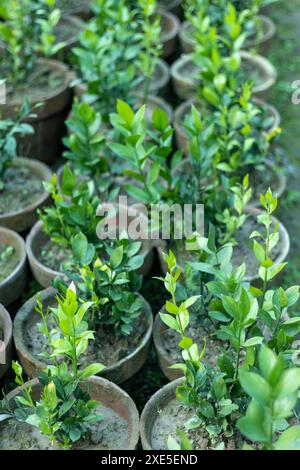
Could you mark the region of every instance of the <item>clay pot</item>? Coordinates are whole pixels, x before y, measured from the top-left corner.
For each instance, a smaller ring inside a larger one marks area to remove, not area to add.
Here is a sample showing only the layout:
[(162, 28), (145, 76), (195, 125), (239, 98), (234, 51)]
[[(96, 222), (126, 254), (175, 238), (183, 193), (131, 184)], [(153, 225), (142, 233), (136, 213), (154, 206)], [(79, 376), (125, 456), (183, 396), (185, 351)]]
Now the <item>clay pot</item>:
[[(185, 101), (175, 110), (174, 117), (174, 122), (175, 136), (177, 147), (184, 152), (186, 156), (188, 153), (189, 138), (187, 133), (184, 128), (184, 121), (186, 116), (190, 113), (192, 106), (194, 106), (204, 113), (207, 111), (205, 109), (201, 110), (201, 102), (194, 98), (190, 98), (189, 100)], [(254, 97), (253, 100), (256, 105), (267, 110), (267, 115), (273, 118), (273, 124), (267, 132), (271, 132), (280, 126), (281, 119), (279, 113), (276, 108), (269, 104), (258, 98)]]
[[(83, 31), (85, 27), (85, 23), (81, 19), (76, 16), (66, 15), (61, 18), (56, 28), (55, 34), (59, 35), (64, 36), (64, 29), (68, 29), (72, 30), (71, 35), (65, 39), (60, 40), (66, 44), (57, 54), (55, 58), (62, 61), (67, 62), (72, 48), (78, 45), (78, 40), (79, 34)], [(62, 32), (60, 35), (60, 30)]]
[[(37, 104), (43, 102), (44, 105), (34, 110), (35, 117), (27, 120), (33, 126), (35, 133), (24, 138), (17, 139), (21, 148), (25, 148), (23, 154), (43, 161), (47, 163), (53, 161), (60, 153), (62, 146), (61, 142), (65, 132), (64, 122), (69, 111), (71, 103), (72, 93), (69, 87), (70, 77), (70, 73), (68, 67), (64, 64), (54, 60), (39, 59), (37, 62), (37, 67), (44, 67), (61, 77), (62, 83), (46, 95), (39, 94), (39, 96), (33, 97), (29, 89), (28, 96), (32, 107)], [(11, 118), (15, 119), (23, 102), (23, 96), (15, 99), (13, 95), (9, 99), (7, 104), (0, 106), (0, 111), (3, 118)]]
[(255, 48), (260, 55), (267, 56), (270, 50), (271, 44), (272, 46), (272, 41), (276, 33), (276, 26), (274, 22), (270, 18), (263, 15), (258, 15), (258, 19), (261, 23), (262, 34), (258, 38), (250, 37), (246, 42), (246, 49), (250, 49)]
[(15, 255), (18, 260), (18, 264), (8, 277), (0, 283), (0, 303), (6, 306), (8, 306), (18, 299), (23, 292), (26, 286), (27, 275), (26, 256), (25, 244), (22, 238), (15, 232), (0, 226), (0, 244), (6, 244), (13, 247), (15, 251)]
[(182, 5), (182, 0), (160, 0), (159, 3), (159, 5), (161, 8), (171, 12), (179, 18), (181, 18), (183, 14)]
[[(166, 112), (167, 115), (169, 119), (169, 121), (172, 121), (173, 117), (173, 110), (169, 103), (167, 101), (160, 97), (156, 96), (149, 96), (147, 99), (145, 116), (148, 123), (152, 123), (152, 115), (155, 109), (159, 108)], [(142, 98), (137, 104), (138, 107), (142, 106)]]
[(177, 17), (171, 13), (166, 11), (161, 11), (161, 41), (163, 49), (162, 57), (165, 59), (171, 56), (175, 52), (177, 43), (177, 37), (180, 27), (180, 23)]
[(82, 0), (80, 5), (72, 5), (72, 1), (68, 0), (61, 0), (57, 1), (57, 7), (60, 8), (65, 15), (74, 15), (84, 20), (90, 19), (92, 17), (92, 13), (90, 9), (90, 6), (91, 0)]
[(142, 413), (140, 421), (140, 434), (142, 446), (143, 450), (158, 450), (153, 447), (152, 440), (152, 431), (157, 418), (158, 418), (159, 414), (167, 405), (171, 401), (175, 399), (176, 395), (176, 388), (182, 383), (182, 378), (169, 383), (155, 393), (147, 403)]
[[(49, 200), (49, 194), (45, 191), (36, 202), (32, 203), (25, 208), (19, 210), (14, 212), (10, 212), (0, 215), (0, 225), (19, 232), (22, 232), (30, 228), (36, 221), (38, 219), (37, 214), (37, 210), (47, 204)], [(38, 177), (42, 181), (49, 181), (52, 177), (52, 173), (49, 167), (43, 163), (35, 160), (17, 157), (14, 161), (15, 165), (26, 165), (34, 175)]]
[(166, 350), (164, 346), (163, 336), (163, 332), (168, 328), (162, 321), (159, 314), (155, 318), (154, 322), (153, 331), (153, 339), (158, 359), (159, 365), (164, 375), (171, 381), (177, 379), (182, 376), (182, 372), (178, 369), (170, 369), (170, 366), (174, 364)]
[[(139, 414), (133, 401), (128, 394), (116, 385), (101, 377), (91, 377), (86, 382), (86, 386), (92, 400), (96, 400), (104, 407), (113, 411), (123, 420), (127, 423), (127, 444), (125, 449), (108, 449), (111, 450), (133, 450), (136, 448), (139, 438)], [(39, 400), (41, 389), (37, 379), (25, 383), (25, 386), (32, 385), (32, 394), (34, 399)], [(24, 386), (22, 386), (15, 389), (7, 395), (7, 397), (13, 409), (15, 403), (14, 398), (22, 393)], [(0, 429), (6, 426), (8, 421), (0, 422)], [(100, 443), (98, 447), (93, 446), (92, 450), (102, 450)]]
[[(177, 61), (175, 61), (170, 70), (174, 89), (178, 97), (184, 100), (188, 99), (194, 96), (196, 91), (196, 81), (192, 76), (197, 70), (197, 66), (195, 65), (191, 54), (181, 56)], [(263, 57), (258, 55), (252, 55), (246, 51), (241, 51), (240, 53), (242, 60), (242, 64), (247, 65), (257, 71), (261, 78), (260, 82), (254, 84), (253, 90), (253, 94), (263, 99), (267, 95), (267, 91), (273, 86), (277, 78), (277, 74), (275, 69), (269, 61)]]
[[(21, 307), (16, 316), (14, 321), (13, 334), (18, 357), (27, 375), (32, 378), (37, 376), (37, 370), (42, 370), (46, 365), (37, 356), (33, 355), (26, 339), (27, 331), (36, 323), (40, 322), (40, 317), (35, 313), (35, 308), (37, 300), (37, 296), (35, 295)], [(134, 351), (113, 365), (106, 367), (101, 376), (115, 383), (120, 384), (134, 376), (142, 367), (147, 359), (151, 341), (153, 322), (153, 318), (151, 309), (148, 303), (142, 298), (144, 302), (143, 314), (146, 318), (147, 328), (141, 341)], [(45, 310), (49, 306), (56, 306), (55, 293), (53, 288), (49, 288), (39, 293), (42, 297), (42, 302)]]
[[(269, 18), (260, 14), (257, 19), (260, 19), (263, 33), (259, 38), (249, 38), (245, 46), (246, 50), (256, 48), (258, 53), (264, 56), (268, 54), (271, 44), (276, 32), (276, 27), (273, 21)], [(188, 20), (182, 23), (179, 33), (179, 37), (182, 51), (186, 54), (192, 53), (195, 48), (195, 41), (193, 38), (193, 34), (194, 30), (193, 26)]]
[(10, 366), (12, 358), (12, 322), (9, 314), (5, 308), (0, 303), (0, 328), (3, 334), (2, 341), (0, 344), (0, 380), (6, 372)]

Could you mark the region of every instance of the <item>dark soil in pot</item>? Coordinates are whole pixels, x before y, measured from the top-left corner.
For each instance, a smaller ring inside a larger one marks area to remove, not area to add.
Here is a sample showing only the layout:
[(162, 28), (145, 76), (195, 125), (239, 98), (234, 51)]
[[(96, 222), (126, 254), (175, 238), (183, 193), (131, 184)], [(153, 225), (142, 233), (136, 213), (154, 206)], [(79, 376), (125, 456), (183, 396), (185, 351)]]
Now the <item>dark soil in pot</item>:
[(1, 345), (0, 354), (1, 359), (0, 364), (0, 378), (3, 376), (10, 366), (11, 361), (12, 357), (12, 322), (9, 314), (5, 308), (0, 303), (0, 341), (5, 343)]
[[(161, 320), (158, 314), (155, 319), (153, 333), (153, 337), (160, 367), (166, 377), (170, 380), (174, 380), (182, 376), (182, 371), (178, 369), (170, 369), (171, 365), (182, 362), (182, 357), (180, 349), (178, 345), (180, 341), (180, 335), (166, 326)], [(197, 344), (200, 350), (202, 349), (205, 341), (206, 341), (206, 351), (204, 359), (206, 363), (211, 366), (216, 365), (217, 352), (221, 349), (222, 344), (218, 339), (213, 336), (214, 331), (211, 325), (204, 330), (197, 319), (191, 319), (190, 324), (186, 331), (186, 336), (192, 338), (195, 344)]]
[(177, 44), (177, 37), (180, 27), (180, 23), (177, 17), (171, 13), (166, 11), (161, 10), (161, 41), (163, 49), (162, 53), (162, 57), (165, 59), (171, 56), (175, 52)]
[(47, 166), (40, 162), (33, 160), (21, 158), (17, 158), (13, 161), (13, 165), (7, 170), (5, 177), (5, 185), (4, 190), (0, 191), (0, 224), (8, 228), (21, 232), (25, 231), (32, 226), (37, 219), (37, 215), (36, 211), (48, 202), (49, 198), (49, 194), (45, 190), (43, 186), (43, 181), (49, 181), (52, 176), (52, 172)]
[(3, 227), (0, 227), (0, 303), (7, 306), (14, 302), (23, 292), (26, 286), (27, 271), (26, 260), (26, 253), (24, 241), (17, 233)]
[[(133, 328), (133, 332), (127, 336), (119, 336), (115, 333), (100, 326), (95, 330), (95, 341), (91, 342), (85, 354), (80, 357), (80, 366), (83, 367), (90, 363), (99, 362), (104, 364), (106, 368), (101, 375), (104, 377), (117, 383), (121, 383), (129, 379), (141, 368), (147, 357), (148, 351), (150, 344), (153, 322), (151, 309), (148, 303), (144, 300), (144, 305), (143, 310), (138, 318), (134, 321)], [(35, 313), (34, 308), (36, 304), (36, 295), (26, 303), (19, 311), (14, 322), (14, 335), (16, 347), (20, 360), (23, 365), (25, 370), (30, 377), (36, 376), (36, 369), (43, 367), (42, 359), (39, 358), (39, 354), (43, 351), (47, 350), (47, 340), (39, 331), (38, 325), (42, 319)], [(50, 288), (42, 292), (44, 309), (49, 305), (54, 306), (57, 304), (53, 290)], [(51, 329), (55, 326), (49, 318), (49, 328)]]
[(140, 431), (142, 444), (144, 450), (168, 450), (167, 441), (170, 434), (173, 438), (177, 439), (176, 431), (178, 428), (186, 432), (189, 438), (193, 443), (194, 450), (208, 450), (223, 442), (225, 450), (233, 450), (242, 449), (244, 440), (241, 435), (237, 433), (230, 438), (221, 438), (216, 442), (212, 443), (207, 432), (202, 428), (186, 431), (184, 424), (196, 415), (191, 407), (179, 403), (175, 396), (177, 386), (180, 385), (182, 378), (168, 384), (157, 392), (146, 405), (141, 417)]
[(64, 122), (69, 110), (71, 103), (71, 91), (69, 87), (70, 75), (69, 69), (64, 64), (53, 60), (39, 59), (30, 75), (24, 80), (22, 84), (16, 87), (7, 83), (7, 105), (0, 105), (0, 110), (4, 119), (7, 117), (15, 118), (23, 102), (24, 96), (27, 96), (32, 107), (38, 103), (43, 103), (42, 106), (34, 110), (35, 117), (28, 120), (36, 132), (31, 136), (27, 136), (19, 139), (19, 149), (21, 154), (30, 156), (47, 162), (51, 161), (59, 154), (62, 145), (61, 142), (65, 132)]
[[(102, 419), (99, 423), (89, 426), (87, 438), (80, 441), (73, 446), (73, 450), (135, 450), (139, 438), (138, 427), (139, 416), (135, 405), (129, 396), (121, 389), (114, 384), (100, 377), (92, 377), (85, 383), (92, 399), (98, 401), (99, 405), (95, 411), (102, 415)], [(0, 450), (56, 450), (60, 448), (56, 445), (52, 445), (45, 437), (41, 435), (38, 429), (34, 428), (26, 423), (19, 423), (13, 420), (9, 420), (0, 423)], [(32, 381), (34, 398), (38, 400), (40, 392), (40, 387), (36, 381)], [(12, 400), (15, 396), (20, 394), (22, 389), (18, 388), (12, 392), (7, 396), (8, 400)]]

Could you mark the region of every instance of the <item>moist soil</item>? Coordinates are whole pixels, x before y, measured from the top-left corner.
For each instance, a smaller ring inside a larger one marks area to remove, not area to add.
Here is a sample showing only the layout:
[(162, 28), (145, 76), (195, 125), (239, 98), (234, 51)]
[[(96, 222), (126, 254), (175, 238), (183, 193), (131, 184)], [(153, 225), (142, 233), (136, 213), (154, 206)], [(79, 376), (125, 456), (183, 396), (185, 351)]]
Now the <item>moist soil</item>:
[(170, 435), (177, 441), (177, 435), (176, 430), (179, 429), (186, 432), (193, 445), (193, 450), (207, 450), (215, 448), (223, 442), (224, 444), (224, 450), (237, 450), (242, 449), (244, 441), (241, 435), (235, 435), (229, 438), (223, 436), (214, 442), (212, 442), (206, 430), (201, 427), (193, 430), (186, 431), (183, 423), (185, 423), (195, 416), (194, 410), (190, 407), (180, 404), (176, 398), (169, 401), (162, 410), (157, 410), (157, 417), (153, 426), (151, 437), (152, 448), (156, 450), (168, 450), (167, 441)]
[(6, 172), (4, 179), (4, 189), (0, 193), (0, 215), (8, 214), (21, 211), (28, 207), (28, 206), (36, 203), (45, 192), (41, 179), (36, 176), (30, 169), (25, 166), (18, 166), (12, 165)]
[[(79, 366), (83, 367), (89, 364), (97, 362), (103, 363), (107, 367), (113, 366), (122, 359), (130, 355), (140, 344), (147, 330), (147, 318), (142, 314), (133, 323), (133, 333), (127, 336), (117, 336), (114, 332), (106, 330), (99, 325), (95, 332), (95, 340), (90, 342), (86, 352), (79, 358)], [(47, 346), (48, 340), (39, 330), (38, 324), (40, 323), (35, 315), (32, 314), (26, 325), (25, 338), (26, 345), (30, 352), (36, 357), (42, 352), (47, 352)], [(55, 327), (53, 320), (48, 316), (48, 325), (50, 330)]]
[[(194, 318), (190, 323), (186, 331), (185, 335), (193, 339), (194, 343), (197, 344), (201, 351), (206, 341), (206, 350), (204, 358), (205, 363), (210, 366), (215, 366), (218, 350), (224, 349), (224, 344), (215, 337), (214, 338), (212, 328), (209, 330), (205, 330)], [(161, 336), (164, 350), (171, 363), (179, 363), (182, 359), (181, 353), (178, 345), (181, 338), (179, 334), (169, 328), (161, 329)]]
[[(87, 425), (88, 432), (86, 438), (73, 445), (73, 449), (82, 450), (120, 450), (126, 448), (128, 435), (128, 423), (112, 409), (100, 405), (93, 411), (102, 417), (101, 421), (92, 425)], [(50, 442), (47, 437), (42, 435), (38, 429), (26, 423), (21, 423), (14, 420), (9, 420), (0, 424), (0, 450), (58, 450), (59, 446)]]
[(7, 92), (8, 94), (7, 102), (22, 102), (26, 95), (31, 102), (37, 102), (46, 100), (48, 97), (53, 95), (53, 92), (60, 88), (65, 83), (65, 78), (60, 71), (55, 70), (46, 64), (37, 64), (29, 75), (22, 82), (12, 86), (8, 86)]
[(18, 264), (18, 258), (15, 252), (14, 248), (9, 245), (0, 243), (0, 283), (6, 280), (10, 274), (14, 271)]
[(42, 248), (38, 254), (38, 261), (48, 268), (54, 271), (61, 272), (63, 264), (67, 263), (72, 260), (72, 250), (66, 247), (60, 245), (50, 240), (49, 239)]

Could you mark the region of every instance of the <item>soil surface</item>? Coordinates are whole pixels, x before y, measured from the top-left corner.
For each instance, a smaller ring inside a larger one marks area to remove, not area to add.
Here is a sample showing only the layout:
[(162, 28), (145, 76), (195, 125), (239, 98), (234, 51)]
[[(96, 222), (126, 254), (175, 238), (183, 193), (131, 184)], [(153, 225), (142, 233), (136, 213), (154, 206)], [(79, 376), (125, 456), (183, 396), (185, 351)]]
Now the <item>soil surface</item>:
[(18, 264), (18, 258), (13, 247), (9, 245), (0, 243), (0, 283), (2, 282), (14, 271)]
[(60, 245), (50, 240), (49, 239), (45, 245), (42, 248), (38, 255), (38, 260), (45, 266), (55, 271), (60, 272), (62, 269), (63, 264), (69, 262), (72, 258), (72, 250), (66, 247)]
[(207, 432), (202, 428), (186, 431), (184, 424), (189, 420), (195, 416), (195, 414), (192, 408), (181, 404), (174, 398), (161, 410), (157, 410), (157, 417), (154, 423), (151, 437), (152, 447), (156, 450), (168, 450), (167, 441), (170, 434), (176, 441), (177, 439), (176, 429), (180, 429), (186, 432), (190, 440), (192, 441), (194, 450), (207, 450), (215, 448), (223, 441), (225, 450), (235, 450), (242, 449), (243, 445), (243, 440), (240, 435), (234, 436), (230, 438), (220, 437), (218, 441), (212, 443)]
[[(88, 433), (85, 439), (75, 444), (73, 448), (82, 450), (86, 449), (91, 450), (120, 450), (126, 448), (128, 436), (128, 425), (126, 421), (113, 410), (105, 407), (100, 404), (94, 411), (102, 417), (101, 421), (92, 425), (87, 425)], [(0, 450), (56, 450), (60, 447), (54, 444), (52, 445), (46, 437), (42, 435), (38, 429), (26, 423), (20, 423), (14, 420), (9, 420), (0, 424)]]
[[(90, 363), (99, 362), (108, 367), (115, 364), (135, 351), (140, 344), (147, 330), (147, 323), (145, 315), (141, 314), (142, 315), (133, 322), (133, 329), (134, 333), (130, 335), (121, 337), (109, 331), (109, 333), (99, 326), (95, 332), (95, 341), (90, 341), (88, 348), (84, 354), (80, 356), (79, 365), (83, 367)], [(40, 322), (39, 317), (32, 315), (26, 324), (25, 343), (32, 354), (37, 357), (42, 352), (47, 351), (47, 343), (48, 341), (40, 331), (38, 326)], [(48, 316), (48, 325), (50, 330), (55, 327), (53, 320)], [(55, 301), (52, 303), (55, 305)]]
[(0, 191), (0, 215), (21, 211), (30, 205), (35, 204), (45, 192), (42, 182), (30, 169), (25, 166), (16, 166), (14, 165), (7, 170), (4, 179), (4, 190)]

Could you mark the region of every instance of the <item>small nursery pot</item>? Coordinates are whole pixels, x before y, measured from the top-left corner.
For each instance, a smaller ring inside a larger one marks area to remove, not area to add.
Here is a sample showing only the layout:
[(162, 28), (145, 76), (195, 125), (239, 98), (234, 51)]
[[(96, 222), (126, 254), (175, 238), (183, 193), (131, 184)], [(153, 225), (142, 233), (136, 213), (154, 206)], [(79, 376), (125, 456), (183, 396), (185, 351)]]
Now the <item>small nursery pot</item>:
[[(258, 38), (254, 37), (250, 37), (246, 43), (246, 50), (256, 48), (259, 54), (263, 55), (267, 55), (271, 45), (276, 32), (276, 27), (273, 21), (269, 18), (259, 14), (258, 18), (261, 22), (262, 34)], [(182, 23), (179, 33), (179, 37), (182, 51), (186, 54), (192, 53), (195, 48), (195, 41), (193, 38), (193, 34), (194, 30), (193, 26), (188, 20)]]
[(66, 45), (57, 53), (56, 58), (63, 61), (67, 62), (71, 51), (78, 43), (78, 37), (80, 32), (84, 30), (85, 26), (84, 22), (76, 16), (70, 15), (64, 15), (59, 22), (55, 30), (56, 37), (57, 42), (62, 42)]
[[(243, 67), (248, 77), (249, 73), (249, 69), (253, 71), (253, 69), (260, 80), (254, 80), (253, 93), (256, 96), (260, 98), (264, 98), (267, 92), (274, 84), (277, 78), (277, 74), (275, 69), (269, 61), (263, 57), (258, 55), (252, 55), (246, 51), (241, 51), (240, 54), (242, 61), (242, 69)], [(184, 100), (193, 97), (195, 94), (197, 83), (193, 77), (199, 68), (194, 63), (191, 53), (186, 55), (182, 55), (178, 60), (174, 62), (170, 70), (174, 89), (178, 97)]]
[(169, 12), (161, 10), (161, 40), (163, 49), (162, 56), (165, 59), (171, 56), (175, 52), (177, 43), (177, 37), (180, 27), (180, 23), (177, 17), (173, 14)]
[(181, 18), (183, 12), (182, 9), (182, 0), (160, 0), (159, 2), (159, 6), (163, 9), (171, 12), (178, 17)]
[[(186, 117), (190, 112), (193, 105), (201, 111), (201, 107), (201, 103), (195, 98), (191, 98), (185, 101), (180, 105), (177, 108), (174, 113), (174, 122), (175, 136), (177, 147), (184, 152), (185, 156), (188, 152), (189, 138), (184, 128), (183, 124)], [(268, 116), (273, 117), (273, 125), (266, 131), (271, 132), (280, 126), (281, 118), (279, 113), (275, 107), (264, 101), (256, 97), (253, 97), (253, 102), (258, 106), (262, 108), (266, 109)], [(201, 112), (205, 112), (204, 108)]]
[(263, 15), (258, 15), (257, 19), (261, 22), (261, 26), (262, 34), (257, 37), (250, 37), (246, 43), (246, 48), (249, 49), (255, 48), (258, 52), (260, 54), (264, 56), (268, 55), (273, 39), (276, 33), (276, 26), (274, 22), (270, 18)]
[(7, 307), (17, 299), (18, 299), (23, 292), (26, 286), (27, 275), (26, 254), (25, 244), (20, 235), (13, 231), (0, 226), (0, 244), (8, 245), (14, 248), (14, 252), (13, 256), (15, 256), (17, 260), (17, 264), (10, 274), (0, 283), (0, 303)]
[[(36, 221), (38, 219), (37, 214), (37, 210), (49, 202), (49, 195), (45, 190), (38, 199), (22, 209), (4, 214), (0, 214), (0, 225), (19, 232), (22, 232), (30, 228)], [(18, 157), (14, 159), (14, 164), (18, 166), (26, 166), (30, 171), (34, 175), (43, 182), (44, 181), (49, 181), (52, 177), (52, 173), (49, 167), (43, 163), (32, 159)]]
[[(72, 94), (69, 86), (70, 78), (70, 71), (66, 65), (54, 60), (38, 59), (36, 68), (42, 70), (59, 80), (59, 84), (50, 90), (39, 92), (34, 86), (30, 89), (26, 93), (30, 102), (31, 107), (39, 103), (43, 102), (42, 106), (34, 110), (35, 117), (28, 119), (28, 122), (33, 126), (35, 133), (24, 138), (17, 139), (22, 149), (24, 146), (24, 154), (47, 163), (54, 160), (59, 154), (62, 146), (61, 142), (65, 132), (64, 122), (68, 113), (71, 103)], [(15, 97), (13, 93), (8, 99), (7, 104), (0, 106), (0, 111), (3, 118), (11, 118), (15, 119), (23, 102), (23, 95)]]
[[(142, 413), (140, 421), (140, 436), (143, 450), (160, 450), (155, 445), (152, 440), (152, 435), (153, 429), (157, 419), (159, 418), (161, 412), (170, 402), (176, 398), (176, 388), (182, 383), (182, 378), (181, 378), (169, 383), (155, 393), (150, 399), (147, 403)], [(165, 446), (164, 450), (167, 450), (167, 442), (164, 442)]]
[[(93, 400), (97, 401), (103, 410), (103, 420), (106, 420), (104, 425), (102, 420), (103, 436), (109, 435), (106, 438), (107, 442), (85, 446), (84, 450), (135, 450), (139, 439), (139, 414), (133, 401), (128, 394), (116, 385), (101, 377), (90, 377), (86, 382), (87, 390)], [(41, 391), (40, 383), (35, 379), (22, 386), (15, 389), (6, 396), (13, 408), (14, 404), (14, 398), (22, 393), (24, 386), (32, 385), (32, 395), (35, 400), (39, 400)], [(30, 450), (48, 450), (53, 447), (49, 441), (41, 436), (38, 431), (35, 431), (31, 449)], [(22, 435), (30, 433), (30, 429), (27, 424), (20, 423), (16, 436), (20, 435), (20, 440), (22, 440)], [(4, 421), (0, 423), (0, 435), (7, 439), (8, 434), (7, 427), (10, 421)], [(29, 450), (21, 448), (17, 436), (14, 440), (12, 437), (11, 447), (6, 448), (5, 450)], [(115, 422), (112, 431), (108, 430), (112, 415)], [(114, 444), (108, 448), (109, 443), (112, 436)], [(80, 449), (80, 442), (73, 448)], [(54, 449), (59, 450), (55, 445)], [(120, 423), (120, 429), (117, 428)], [(124, 439), (124, 431), (126, 435)]]
[(0, 380), (6, 372), (10, 366), (12, 358), (12, 322), (9, 314), (5, 308), (0, 303)]
[[(35, 295), (21, 307), (16, 316), (14, 321), (13, 332), (15, 345), (19, 359), (27, 375), (32, 378), (36, 377), (38, 369), (42, 369), (46, 366), (39, 357), (33, 354), (27, 336), (30, 329), (41, 320), (35, 311), (37, 299), (37, 295)], [(153, 319), (151, 308), (144, 298), (143, 314), (145, 317), (146, 328), (141, 341), (135, 349), (125, 357), (114, 364), (107, 366), (101, 374), (105, 378), (115, 383), (120, 384), (134, 376), (142, 367), (147, 359), (151, 342)], [(56, 303), (54, 290), (51, 287), (39, 293), (42, 297), (42, 302), (45, 309), (49, 306), (54, 306)], [(101, 348), (101, 343), (98, 347)]]

